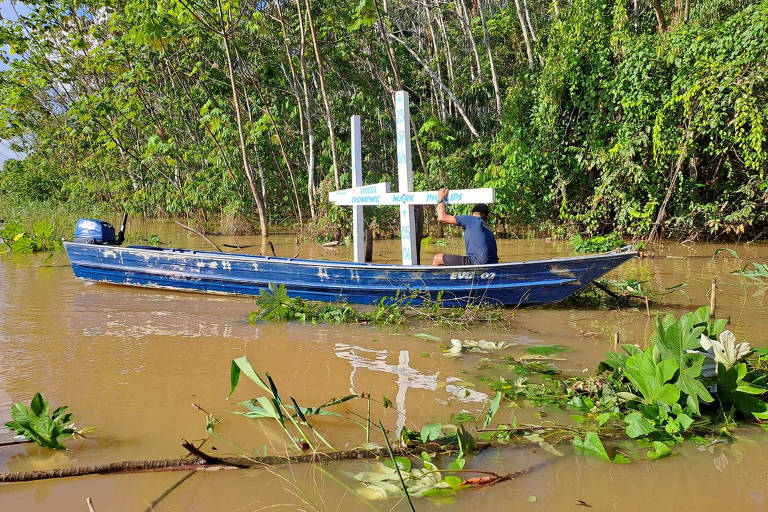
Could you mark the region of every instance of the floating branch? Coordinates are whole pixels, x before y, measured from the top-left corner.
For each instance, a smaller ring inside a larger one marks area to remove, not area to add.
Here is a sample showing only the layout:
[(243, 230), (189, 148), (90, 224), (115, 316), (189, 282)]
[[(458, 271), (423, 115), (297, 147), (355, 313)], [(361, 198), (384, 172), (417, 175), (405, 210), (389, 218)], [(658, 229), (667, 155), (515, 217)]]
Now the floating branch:
[[(357, 460), (389, 457), (388, 448), (348, 450), (324, 453), (319, 452), (292, 456), (239, 457), (215, 457), (204, 453), (184, 440), (181, 445), (195, 456), (172, 459), (125, 461), (39, 471), (0, 473), (0, 482), (19, 482), (100, 474), (134, 473), (168, 471), (210, 471), (240, 469), (255, 469), (266, 466), (309, 463), (320, 463), (347, 460)], [(449, 453), (458, 450), (457, 446), (429, 443), (407, 448), (393, 447), (391, 452), (395, 455), (408, 455), (426, 450), (436, 453)]]

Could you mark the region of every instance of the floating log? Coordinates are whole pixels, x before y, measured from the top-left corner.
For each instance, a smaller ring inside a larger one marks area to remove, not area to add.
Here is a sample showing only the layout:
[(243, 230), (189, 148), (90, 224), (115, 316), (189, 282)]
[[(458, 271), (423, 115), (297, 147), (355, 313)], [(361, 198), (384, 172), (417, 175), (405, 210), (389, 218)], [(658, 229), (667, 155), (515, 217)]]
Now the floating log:
[[(325, 453), (319, 452), (301, 455), (289, 456), (243, 457), (216, 457), (206, 454), (185, 441), (181, 444), (195, 456), (173, 459), (125, 461), (47, 470), (4, 473), (0, 473), (0, 482), (19, 482), (100, 474), (134, 473), (167, 471), (209, 471), (243, 469), (253, 469), (269, 466), (306, 463), (318, 463), (348, 460), (357, 460), (390, 457), (387, 448), (350, 450)], [(438, 453), (455, 451), (459, 447), (445, 446), (436, 443), (429, 443), (425, 445), (419, 445), (415, 448), (393, 448), (394, 455), (407, 455), (413, 453), (419, 453), (424, 449)], [(488, 445), (480, 445), (481, 449)]]

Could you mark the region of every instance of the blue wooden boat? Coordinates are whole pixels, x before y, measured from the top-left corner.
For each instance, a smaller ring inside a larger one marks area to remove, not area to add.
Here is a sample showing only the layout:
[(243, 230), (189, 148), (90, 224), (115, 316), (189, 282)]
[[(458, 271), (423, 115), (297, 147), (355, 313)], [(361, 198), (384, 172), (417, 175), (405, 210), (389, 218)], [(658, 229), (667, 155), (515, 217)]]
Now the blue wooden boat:
[(468, 303), (484, 303), (516, 306), (558, 302), (635, 256), (636, 252), (629, 250), (601, 254), (534, 261), (450, 267), (414, 266), (327, 261), (140, 246), (101, 245), (97, 243), (64, 242), (76, 278), (98, 282), (176, 290), (254, 296), (272, 283), (285, 285), (288, 295), (309, 300), (372, 304), (413, 295), (412, 304), (419, 304), (426, 298), (436, 299), (440, 293), (446, 306), (464, 305)]

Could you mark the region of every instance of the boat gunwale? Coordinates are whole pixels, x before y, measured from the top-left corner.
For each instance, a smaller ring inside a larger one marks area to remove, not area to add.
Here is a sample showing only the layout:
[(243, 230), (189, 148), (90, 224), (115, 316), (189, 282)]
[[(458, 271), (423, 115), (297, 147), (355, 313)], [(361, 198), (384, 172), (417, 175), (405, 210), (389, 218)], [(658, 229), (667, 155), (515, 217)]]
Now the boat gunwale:
[(65, 241), (63, 244), (66, 250), (69, 246), (95, 248), (108, 248), (114, 250), (177, 256), (199, 255), (203, 257), (221, 261), (239, 261), (253, 263), (253, 260), (264, 260), (269, 262), (298, 264), (304, 266), (323, 266), (347, 268), (362, 268), (375, 270), (380, 269), (405, 271), (428, 270), (438, 271), (446, 269), (494, 269), (544, 263), (552, 263), (562, 261), (600, 260), (618, 256), (627, 256), (627, 260), (638, 255), (638, 251), (614, 251), (605, 253), (577, 256), (568, 256), (539, 260), (497, 263), (493, 264), (445, 266), (421, 265), (374, 264), (354, 262), (315, 260), (270, 256), (227, 253), (218, 253), (211, 251), (203, 251), (192, 249), (170, 248), (150, 248), (101, 245)]

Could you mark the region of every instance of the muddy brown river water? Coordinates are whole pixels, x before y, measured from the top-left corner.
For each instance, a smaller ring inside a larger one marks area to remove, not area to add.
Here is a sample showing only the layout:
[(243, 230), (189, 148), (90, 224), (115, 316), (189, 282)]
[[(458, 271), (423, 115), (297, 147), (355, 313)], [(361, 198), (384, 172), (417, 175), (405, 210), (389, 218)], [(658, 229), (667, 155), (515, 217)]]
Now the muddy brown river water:
[[(370, 392), (376, 403), (374, 415), (390, 427), (405, 426), (416, 429), (431, 422), (448, 422), (452, 413), (484, 414), (490, 390), (476, 377), (496, 373), (492, 361), (523, 354), (531, 345), (556, 344), (571, 348), (557, 365), (568, 374), (591, 371), (612, 346), (614, 331), (626, 342), (644, 343), (653, 327), (644, 307), (623, 310), (553, 307), (519, 310), (509, 329), (481, 327), (467, 331), (442, 330), (425, 325), (406, 327), (331, 326), (288, 323), (250, 325), (247, 318), (254, 307), (252, 299), (145, 290), (75, 281), (64, 254), (47, 261), (44, 255), (0, 256), (0, 422), (9, 421), (11, 405), (40, 391), (55, 405), (69, 404), (79, 425), (96, 427), (86, 440), (67, 440), (68, 452), (54, 452), (26, 444), (0, 447), (0, 472), (34, 470), (127, 460), (183, 457), (180, 441), (206, 439), (204, 416), (192, 402), (223, 419), (217, 430), (226, 438), (254, 453), (285, 453), (285, 438), (268, 423), (251, 421), (233, 414), (237, 401), (261, 395), (259, 388), (245, 381), (228, 402), (230, 361), (245, 354), (259, 372), (269, 371), (283, 392), (310, 406), (352, 392)], [(640, 458), (630, 465), (615, 465), (574, 453), (569, 446), (561, 447), (565, 455), (526, 476), (488, 488), (463, 491), (452, 501), (415, 500), (416, 510), (611, 510), (764, 510), (768, 508), (768, 434), (759, 429), (740, 427), (737, 442), (700, 449), (690, 442), (675, 448), (675, 457), (653, 462)], [(165, 495), (186, 474), (177, 472), (94, 476), (0, 485), (0, 511), (87, 511), (86, 497), (92, 497), (96, 511), (144, 511), (371, 510), (345, 486), (353, 483), (344, 475), (364, 469), (362, 462), (344, 462), (323, 468), (296, 466), (272, 470), (199, 472)], [(682, 313), (707, 304), (711, 278), (719, 277), (718, 316), (729, 317), (738, 340), (768, 347), (768, 318), (763, 290), (729, 273), (750, 261), (768, 262), (768, 245), (731, 245), (741, 256), (741, 262), (724, 253), (713, 259), (718, 244), (681, 245), (669, 242), (655, 248), (655, 258), (630, 261), (610, 276), (643, 279), (656, 290), (686, 282), (685, 293), (674, 293), (661, 300), (651, 311)], [(467, 467), (503, 473), (522, 469), (552, 457), (538, 449), (511, 447), (481, 452), (468, 460)], [(517, 344), (491, 357), (491, 370), (478, 370), (487, 354), (467, 354), (457, 358), (443, 357), (444, 344), (417, 337), (416, 333), (427, 333), (447, 341), (453, 337), (505, 341)], [(502, 261), (542, 258), (569, 254), (567, 243), (535, 239), (499, 241)], [(362, 429), (334, 418), (324, 418), (316, 423), (338, 449), (353, 448), (365, 440)], [(170, 224), (134, 224), (133, 229), (156, 234), (171, 245), (203, 248), (205, 243)], [(349, 247), (325, 248), (303, 244), (300, 257), (350, 259)], [(537, 419), (535, 411), (504, 407), (494, 422)], [(374, 253), (376, 261), (394, 261), (386, 256), (398, 254), (398, 240), (376, 242)], [(278, 255), (293, 256), (297, 250), (295, 236), (273, 236)], [(204, 445), (217, 453), (237, 454), (234, 449), (213, 438)], [(408, 510), (407, 503), (394, 501), (372, 503), (379, 510)], [(215, 240), (246, 245), (257, 242), (249, 237), (220, 237)], [(385, 395), (396, 406), (385, 410), (378, 405)], [(364, 415), (364, 405), (351, 403), (348, 409)], [(2, 428), (0, 442), (11, 440), (11, 434)]]

